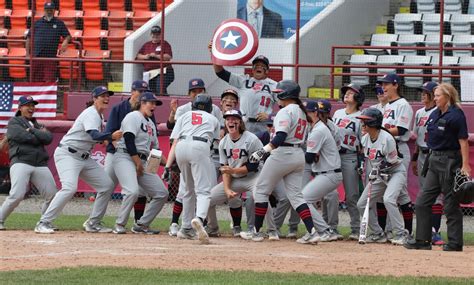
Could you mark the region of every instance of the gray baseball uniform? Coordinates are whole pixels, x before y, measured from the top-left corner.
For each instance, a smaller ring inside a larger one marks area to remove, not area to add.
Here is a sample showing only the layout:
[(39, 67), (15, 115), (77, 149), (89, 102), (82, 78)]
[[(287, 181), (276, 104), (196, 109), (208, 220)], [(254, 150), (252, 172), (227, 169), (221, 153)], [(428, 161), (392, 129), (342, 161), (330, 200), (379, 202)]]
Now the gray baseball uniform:
[(315, 176), (309, 183), (305, 185), (302, 191), (304, 198), (308, 204), (313, 218), (313, 222), (317, 225), (318, 232), (324, 232), (330, 228), (316, 209), (315, 204), (328, 194), (336, 191), (337, 186), (342, 182), (341, 163), (336, 143), (330, 129), (322, 121), (318, 121), (313, 127), (308, 137), (307, 144), (307, 152), (317, 154), (319, 158), (318, 161), (312, 164), (312, 170)]
[[(149, 196), (151, 200), (142, 217), (136, 223), (148, 227), (160, 211), (166, 202), (168, 197), (168, 192), (163, 183), (156, 173), (150, 173), (144, 172), (142, 176), (136, 175), (136, 166), (127, 150), (124, 137), (117, 143), (117, 150), (113, 157), (113, 166), (115, 174), (122, 188), (123, 199), (116, 222), (117, 225), (125, 226), (128, 221), (130, 213), (135, 203), (138, 198), (139, 194)], [(156, 127), (152, 120), (146, 117), (139, 111), (133, 111), (125, 116), (121, 124), (121, 129), (124, 134), (129, 133), (135, 135), (135, 143), (136, 149), (144, 167), (151, 148), (159, 149)], [(144, 193), (139, 193), (141, 189)]]
[(95, 189), (99, 193), (110, 191), (114, 186), (112, 181), (101, 166), (90, 157), (90, 152), (96, 143), (87, 132), (92, 130), (103, 131), (104, 123), (102, 114), (99, 114), (94, 105), (84, 110), (77, 118), (71, 128), (63, 138), (54, 153), (54, 158), (62, 188), (54, 197), (45, 213), (44, 212), (39, 222), (51, 223), (59, 214), (67, 203), (73, 196), (77, 190), (78, 181), (79, 177)]
[(178, 140), (175, 151), (177, 163), (181, 171), (181, 175), (186, 188), (183, 197), (183, 228), (187, 229), (191, 229), (191, 221), (194, 216), (198, 217), (204, 220), (207, 216), (210, 199), (210, 190), (216, 183), (215, 171), (210, 156), (210, 146), (215, 139), (219, 139), (220, 123), (216, 117), (204, 111), (198, 110), (192, 110), (179, 117), (170, 137), (171, 139)]
[[(357, 204), (360, 214), (363, 214), (367, 201), (369, 187), (372, 187), (370, 203), (369, 207), (373, 208), (378, 200), (382, 199), (388, 213), (388, 218), (396, 235), (404, 235), (404, 224), (402, 216), (398, 208), (397, 201), (404, 184), (406, 185), (407, 174), (406, 169), (398, 155), (395, 140), (391, 134), (383, 130), (380, 130), (378, 137), (375, 141), (371, 140), (368, 134), (364, 135), (361, 142), (364, 152), (368, 162), (372, 168), (378, 168), (383, 160), (395, 166), (389, 171), (390, 179), (385, 183), (379, 179), (374, 182), (368, 184), (365, 188)], [(378, 234), (383, 233), (383, 230), (378, 223), (375, 211), (369, 211), (369, 226), (373, 233)]]
[(334, 113), (333, 118), (334, 122), (338, 125), (342, 137), (342, 141), (340, 153), (342, 174), (346, 200), (347, 209), (351, 220), (350, 223), (352, 233), (358, 234), (360, 226), (360, 216), (357, 207), (357, 202), (359, 199), (359, 175), (357, 171), (358, 166), (357, 155), (360, 144), (361, 132), (361, 126), (360, 122), (356, 117), (360, 115), (360, 111), (351, 114), (347, 114), (345, 109), (339, 109)]
[(230, 75), (229, 84), (237, 88), (238, 88), (240, 110), (244, 117), (244, 121), (246, 125), (246, 129), (252, 133), (256, 133), (262, 131), (266, 131), (266, 127), (265, 123), (256, 122), (255, 119), (258, 113), (267, 113), (269, 116), (273, 111), (273, 106), (276, 101), (276, 99), (270, 90), (276, 89), (277, 82), (269, 78), (261, 80), (257, 80), (254, 78), (244, 74), (239, 75), (232, 73)]

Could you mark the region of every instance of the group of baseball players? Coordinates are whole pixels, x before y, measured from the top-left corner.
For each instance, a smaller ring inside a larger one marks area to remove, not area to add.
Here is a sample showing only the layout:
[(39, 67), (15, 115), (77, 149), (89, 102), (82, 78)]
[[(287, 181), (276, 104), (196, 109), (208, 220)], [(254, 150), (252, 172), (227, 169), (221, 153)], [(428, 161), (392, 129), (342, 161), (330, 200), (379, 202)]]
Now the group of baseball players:
[[(361, 229), (360, 218), (368, 205), (370, 234), (364, 242), (403, 245), (412, 233), (413, 208), (407, 190), (407, 170), (412, 169), (419, 178), (420, 188), (424, 182), (421, 171), (427, 153), (426, 134), (427, 118), (434, 109), (433, 92), (437, 84), (429, 81), (420, 87), (424, 108), (417, 111), (413, 131), (417, 137), (415, 153), (411, 156), (407, 143), (411, 135), (413, 109), (400, 94), (400, 78), (394, 73), (387, 74), (377, 81), (378, 104), (361, 111), (365, 98), (363, 89), (352, 83), (341, 88), (341, 98), (346, 106), (331, 114), (331, 103), (327, 100), (301, 102), (299, 85), (292, 80), (275, 81), (268, 77), (270, 62), (265, 56), (257, 56), (252, 62), (252, 76), (235, 74), (218, 65), (214, 65), (215, 74), (234, 88), (223, 91), (220, 108), (212, 103), (211, 96), (207, 95), (203, 80), (196, 78), (189, 81), (190, 102), (178, 107), (176, 100), (171, 100), (171, 112), (166, 125), (173, 130), (170, 137), (171, 149), (168, 157), (161, 156), (158, 163), (165, 167), (161, 179), (156, 172), (147, 171), (152, 149), (159, 149), (154, 109), (163, 104), (149, 90), (146, 81), (134, 81), (130, 98), (113, 107), (106, 124), (103, 115), (112, 92), (101, 86), (94, 89), (88, 107), (81, 113), (55, 150), (54, 157), (62, 187), (52, 198), (50, 194), (35, 229), (36, 233), (52, 233), (57, 229), (52, 223), (77, 190), (78, 178), (82, 179), (98, 192), (91, 214), (83, 225), (86, 232), (125, 234), (130, 214), (137, 201), (149, 201), (135, 218), (131, 231), (135, 233), (155, 234), (160, 232), (149, 227), (169, 197), (163, 180), (169, 180), (173, 172), (179, 171), (180, 181), (169, 230), (169, 235), (184, 239), (197, 239), (204, 244), (209, 243), (209, 237), (220, 236), (215, 206), (227, 204), (230, 209), (233, 236), (255, 241), (276, 240), (282, 237), (280, 229), (290, 211), (288, 238), (297, 238), (297, 228), (301, 219), (307, 231), (297, 242), (307, 244), (344, 239), (338, 231), (339, 196), (337, 189), (342, 182), (345, 193), (345, 202), (350, 218), (350, 240), (359, 240)], [(102, 222), (108, 203), (117, 184), (121, 185), (123, 199), (114, 227), (108, 229)], [(23, 193), (27, 183), (13, 184), (10, 194), (0, 212), (0, 229), (4, 229), (5, 220), (22, 199), (17, 193)], [(442, 244), (439, 231), (443, 199), (441, 195), (433, 208), (433, 244)], [(104, 168), (91, 158), (91, 151), (96, 143), (108, 144)], [(241, 221), (244, 204), (247, 218), (247, 231), (242, 230)], [(279, 104), (280, 110), (274, 115), (274, 104)], [(262, 230), (265, 218), (267, 231)], [(34, 107), (36, 101), (26, 101)], [(24, 177), (28, 181), (37, 182), (29, 177)], [(34, 136), (36, 131), (26, 130)]]

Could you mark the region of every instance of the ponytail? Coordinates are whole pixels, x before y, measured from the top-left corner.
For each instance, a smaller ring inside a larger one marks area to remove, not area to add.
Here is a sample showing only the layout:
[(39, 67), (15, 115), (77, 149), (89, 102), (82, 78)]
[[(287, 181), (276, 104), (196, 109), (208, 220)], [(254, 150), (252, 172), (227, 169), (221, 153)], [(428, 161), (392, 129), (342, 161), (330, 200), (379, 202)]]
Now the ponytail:
[(296, 104), (298, 105), (305, 115), (306, 117), (307, 122), (310, 124), (314, 123), (313, 122), (312, 118), (309, 116), (307, 112), (305, 107), (302, 102), (298, 97), (297, 99), (295, 99)]

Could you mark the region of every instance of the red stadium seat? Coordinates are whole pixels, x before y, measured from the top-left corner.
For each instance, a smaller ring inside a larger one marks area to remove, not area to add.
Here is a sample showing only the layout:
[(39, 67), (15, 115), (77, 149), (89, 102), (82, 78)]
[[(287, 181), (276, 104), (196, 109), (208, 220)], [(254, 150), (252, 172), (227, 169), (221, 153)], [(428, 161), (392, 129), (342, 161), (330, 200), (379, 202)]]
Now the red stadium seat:
[(94, 29), (86, 29), (88, 30), (84, 30), (82, 37), (83, 49), (95, 49), (100, 50), (101, 48), (101, 39), (107, 38), (108, 36), (108, 31), (106, 30)]
[(124, 39), (132, 33), (133, 33), (133, 31), (123, 30), (111, 30), (109, 31), (108, 42), (108, 47), (110, 51), (111, 49), (111, 58), (120, 60), (123, 59), (124, 43)]
[(12, 9), (15, 10), (28, 10), (30, 9), (28, 1), (22, 0), (11, 0)]
[[(79, 64), (76, 60), (76, 62), (68, 61), (60, 61), (59, 64), (59, 74), (61, 79), (76, 79), (78, 78), (79, 70)], [(80, 51), (76, 49), (67, 49), (65, 52), (61, 53), (58, 52), (57, 57), (62, 58), (79, 58), (80, 56)], [(72, 67), (72, 73), (71, 70), (71, 65)]]
[(133, 16), (134, 12), (121, 11), (117, 10), (113, 10), (109, 12), (108, 21), (108, 30), (121, 29), (126, 29), (127, 27), (127, 19), (132, 18), (133, 18)]
[(6, 9), (0, 8), (0, 27), (5, 27), (5, 17), (10, 17), (11, 13), (11, 10), (10, 9)]
[[(98, 62), (85, 62), (85, 75), (87, 80), (93, 80), (97, 81), (106, 79), (104, 68), (104, 63)], [(106, 50), (83, 50), (82, 57), (86, 59), (110, 59), (110, 51)]]
[[(27, 72), (26, 67), (9, 67), (9, 74), (11, 78), (18, 79), (26, 79), (27, 77)], [(26, 52), (25, 48), (11, 48), (10, 50), (9, 48), (8, 56), (11, 57), (26, 57)], [(25, 60), (8, 60), (9, 64), (26, 64)]]
[(82, 0), (82, 10), (86, 11), (93, 10), (100, 10), (100, 1), (96, 0)]
[[(53, 1), (41, 0), (36, 0), (36, 13), (37, 15), (39, 11), (44, 12), (44, 4), (47, 2), (51, 2)], [(27, 2), (26, 0), (25, 2)]]
[(149, 20), (159, 14), (159, 12), (141, 11), (135, 11), (133, 19), (133, 27), (135, 31), (137, 29), (146, 23)]
[(109, 11), (91, 10), (86, 10), (84, 11), (83, 20), (83, 28), (84, 30), (89, 29), (100, 29), (102, 28), (101, 21), (103, 18), (107, 18), (109, 13)]
[(10, 17), (11, 24), (11, 28), (27, 28), (28, 17), (29, 18), (31, 18), (32, 14), (31, 10), (27, 10), (13, 9), (11, 14)]
[(59, 10), (76, 10), (76, 6), (75, 2), (77, 1), (73, 0), (60, 0), (59, 5)]
[(0, 57), (4, 57), (8, 55), (8, 48), (0, 48)]
[[(34, 19), (35, 17), (35, 20), (37, 20), (41, 19), (44, 15), (44, 10), (40, 10), (36, 11), (35, 15)], [(55, 11), (54, 16), (57, 17), (58, 17), (59, 11)]]
[(70, 34), (73, 39), (82, 39), (83, 33), (83, 31), (81, 30), (72, 29), (68, 29)]
[(58, 16), (58, 18), (62, 20), (64, 22), (68, 29), (76, 29), (76, 20), (83, 17), (83, 11), (73, 10), (60, 10)]
[(112, 11), (125, 11), (125, 1), (123, 0), (107, 0), (107, 10)]
[(138, 12), (136, 11), (150, 11), (150, 0), (146, 0), (142, 1), (132, 1), (132, 11)]
[(11, 29), (9, 30), (7, 35), (8, 43), (8, 48), (25, 48), (25, 42), (13, 42), (9, 40), (22, 40), (26, 39), (26, 35), (27, 35), (29, 30), (27, 29), (22, 28), (20, 29)]

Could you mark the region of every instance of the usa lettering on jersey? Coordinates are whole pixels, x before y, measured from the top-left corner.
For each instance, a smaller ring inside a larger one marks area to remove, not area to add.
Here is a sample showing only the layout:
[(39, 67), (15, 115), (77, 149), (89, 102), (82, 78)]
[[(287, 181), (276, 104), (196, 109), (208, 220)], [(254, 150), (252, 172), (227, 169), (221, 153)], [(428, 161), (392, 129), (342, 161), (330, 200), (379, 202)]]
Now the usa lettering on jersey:
[(236, 160), (244, 158), (249, 156), (248, 151), (245, 149), (241, 149), (235, 148), (233, 149), (223, 149), (223, 151), (227, 159), (231, 159)]

